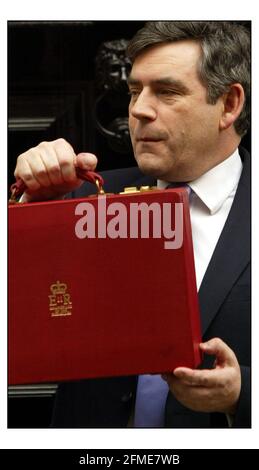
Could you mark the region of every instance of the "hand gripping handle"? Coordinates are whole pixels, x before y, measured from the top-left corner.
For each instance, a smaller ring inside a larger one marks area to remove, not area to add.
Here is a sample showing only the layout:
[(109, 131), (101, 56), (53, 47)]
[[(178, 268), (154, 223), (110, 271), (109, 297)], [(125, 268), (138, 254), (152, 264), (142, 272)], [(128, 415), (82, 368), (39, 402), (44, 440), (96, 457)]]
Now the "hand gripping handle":
[[(89, 170), (84, 170), (80, 168), (76, 167), (76, 174), (78, 178), (96, 185), (99, 194), (104, 194), (103, 185), (104, 185), (104, 181), (101, 175), (93, 171)], [(23, 180), (19, 178), (15, 183), (11, 185), (10, 189), (11, 195), (9, 201), (9, 203), (15, 203), (17, 198), (20, 197), (27, 188), (27, 187)]]

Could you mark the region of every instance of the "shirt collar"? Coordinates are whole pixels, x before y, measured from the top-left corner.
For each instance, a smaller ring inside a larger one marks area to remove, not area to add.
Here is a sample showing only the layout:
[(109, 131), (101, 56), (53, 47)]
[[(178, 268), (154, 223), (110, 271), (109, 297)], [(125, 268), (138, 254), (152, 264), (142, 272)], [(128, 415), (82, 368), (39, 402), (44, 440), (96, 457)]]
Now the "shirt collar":
[[(228, 197), (236, 188), (242, 171), (242, 164), (238, 149), (236, 149), (234, 153), (225, 160), (195, 180), (188, 183), (188, 185), (207, 207), (212, 215), (217, 212)], [(157, 184), (159, 188), (164, 189), (168, 184), (167, 182), (158, 180)]]

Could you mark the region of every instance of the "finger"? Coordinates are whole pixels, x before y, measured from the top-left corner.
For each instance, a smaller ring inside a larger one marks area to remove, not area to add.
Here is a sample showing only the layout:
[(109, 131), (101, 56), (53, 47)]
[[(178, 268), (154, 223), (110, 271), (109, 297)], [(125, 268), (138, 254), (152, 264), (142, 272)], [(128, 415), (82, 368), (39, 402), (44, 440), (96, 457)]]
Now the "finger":
[(59, 164), (64, 182), (71, 182), (76, 181), (77, 177), (76, 178), (75, 166), (74, 164), (76, 156), (73, 149), (71, 145), (63, 139), (58, 139), (53, 142), (53, 148), (56, 154)]
[(64, 183), (64, 181), (60, 165), (58, 160), (57, 155), (52, 145), (51, 144), (50, 146), (48, 142), (42, 142), (38, 147), (40, 152), (40, 156), (45, 166), (48, 177), (52, 185), (59, 185), (63, 183)]
[(45, 188), (50, 187), (51, 183), (45, 163), (40, 154), (38, 150), (34, 152), (33, 158), (31, 158), (27, 160), (33, 174), (35, 178), (40, 185), (40, 186)]
[(75, 161), (75, 166), (85, 170), (95, 170), (95, 169), (97, 165), (97, 158), (94, 154), (90, 153), (82, 152), (77, 155)]
[(215, 370), (194, 370), (186, 368), (178, 368), (174, 370), (174, 376), (181, 380), (181, 381), (187, 385), (197, 387), (207, 387), (209, 388), (217, 386), (220, 382), (221, 376), (220, 372)]
[(39, 189), (41, 186), (35, 177), (29, 164), (25, 156), (25, 154), (23, 154), (18, 157), (17, 162), (16, 168), (14, 174), (14, 175), (17, 181), (20, 177), (23, 180), (26, 185), (28, 189), (33, 191)]
[(46, 168), (40, 156), (39, 152), (37, 148), (34, 148), (22, 155), (24, 156), (20, 160), (20, 166), (17, 165), (18, 169), (17, 174), (25, 183), (29, 190), (33, 191), (42, 187), (47, 187), (51, 184), (47, 173)]
[(212, 355), (216, 355), (218, 365), (225, 363), (226, 363), (232, 366), (237, 362), (234, 352), (229, 348), (230, 347), (219, 338), (214, 338), (204, 343), (200, 343), (200, 349), (207, 354)]
[(206, 387), (192, 387), (176, 383), (171, 390), (176, 399), (185, 406), (190, 409), (194, 411), (204, 411), (202, 412), (218, 411), (219, 406), (218, 402), (215, 398), (213, 389)]

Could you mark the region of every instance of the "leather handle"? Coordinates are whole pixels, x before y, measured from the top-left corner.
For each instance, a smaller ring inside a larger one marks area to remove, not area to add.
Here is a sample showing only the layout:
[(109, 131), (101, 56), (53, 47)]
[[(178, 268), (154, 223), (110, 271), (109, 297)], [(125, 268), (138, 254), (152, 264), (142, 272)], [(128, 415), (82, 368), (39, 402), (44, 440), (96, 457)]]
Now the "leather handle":
[[(80, 168), (76, 167), (76, 174), (78, 178), (96, 185), (99, 194), (103, 194), (104, 193), (103, 189), (104, 181), (101, 175), (93, 171), (89, 170), (84, 170)], [(26, 191), (27, 187), (23, 180), (19, 178), (16, 182), (12, 184), (10, 188), (11, 196), (9, 200), (10, 203), (14, 203), (18, 197), (19, 197)]]

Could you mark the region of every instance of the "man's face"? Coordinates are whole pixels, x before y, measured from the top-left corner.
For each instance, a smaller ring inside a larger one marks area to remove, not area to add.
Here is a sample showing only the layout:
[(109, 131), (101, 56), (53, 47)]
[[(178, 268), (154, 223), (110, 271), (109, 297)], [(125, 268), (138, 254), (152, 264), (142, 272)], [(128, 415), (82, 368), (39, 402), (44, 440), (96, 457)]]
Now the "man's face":
[(158, 45), (147, 50), (136, 58), (129, 79), (129, 86), (131, 97), (129, 108), (129, 126), (135, 157), (139, 167), (144, 173), (169, 181), (191, 181), (207, 171), (219, 162), (219, 123), (223, 110), (223, 102), (220, 98), (215, 105), (208, 104), (206, 100), (206, 89), (199, 79), (197, 70), (201, 51), (200, 46), (197, 42), (184, 40), (174, 43)]

